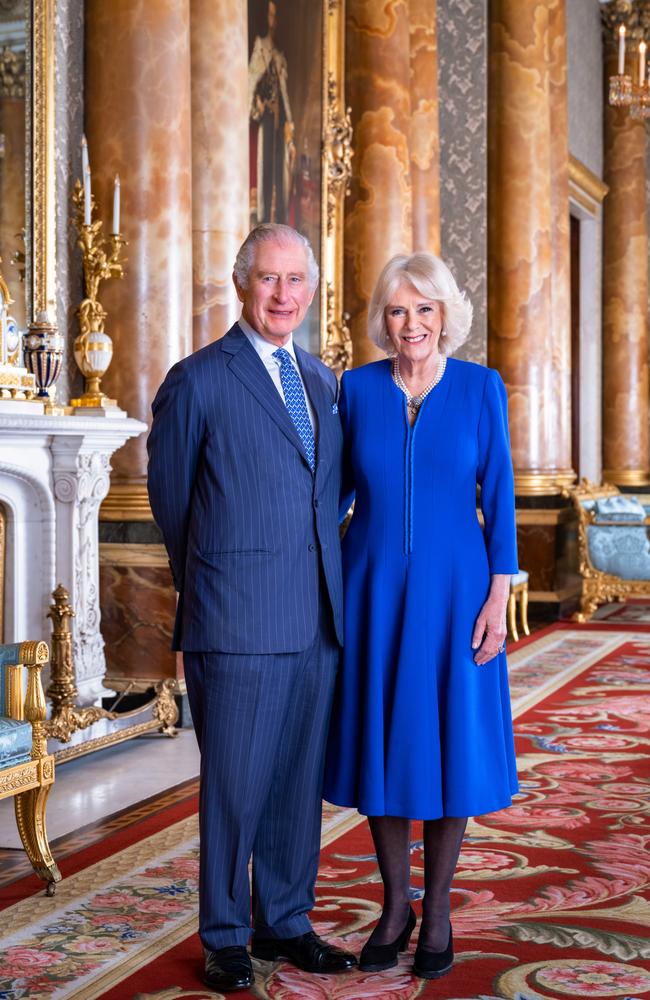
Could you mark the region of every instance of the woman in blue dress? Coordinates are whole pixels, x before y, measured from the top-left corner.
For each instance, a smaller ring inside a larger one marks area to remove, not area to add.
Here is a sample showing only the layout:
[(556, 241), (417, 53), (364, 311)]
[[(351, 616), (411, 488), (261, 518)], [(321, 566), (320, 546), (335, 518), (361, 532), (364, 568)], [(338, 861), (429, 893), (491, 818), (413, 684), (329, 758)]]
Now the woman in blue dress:
[[(508, 807), (517, 784), (504, 640), (510, 576), (517, 571), (513, 475), (510, 455), (505, 387), (497, 371), (449, 357), (468, 335), (473, 311), (443, 261), (427, 253), (393, 257), (380, 276), (369, 306), (369, 335), (390, 357), (344, 373), (339, 404), (345, 439), (343, 512), (355, 500), (354, 513), (342, 545), (345, 594), (345, 645), (334, 705), (326, 763), (325, 798), (338, 805), (355, 807), (368, 816), (384, 886), (383, 914), (361, 954), (360, 969), (373, 972), (396, 965), (398, 952), (406, 949), (417, 919), (409, 903), (409, 843), (411, 818), (424, 820), (425, 896), (413, 972), (424, 978), (435, 978), (450, 970), (453, 960), (449, 892), (468, 817)], [(477, 518), (477, 484), (485, 531)]]

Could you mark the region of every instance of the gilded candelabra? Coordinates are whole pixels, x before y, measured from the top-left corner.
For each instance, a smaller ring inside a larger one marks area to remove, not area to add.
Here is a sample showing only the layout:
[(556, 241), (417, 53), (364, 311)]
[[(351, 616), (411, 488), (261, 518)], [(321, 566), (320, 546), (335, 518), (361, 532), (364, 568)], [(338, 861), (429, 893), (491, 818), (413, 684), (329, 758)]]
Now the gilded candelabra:
[(75, 705), (78, 693), (75, 681), (72, 648), (72, 637), (69, 621), (74, 615), (67, 590), (60, 584), (53, 593), (54, 602), (50, 607), (48, 616), (53, 622), (50, 682), (46, 693), (52, 707), (51, 717), (44, 725), (46, 735), (62, 742), (68, 742), (75, 731), (84, 729), (100, 719), (115, 719), (117, 714), (94, 706), (82, 708)]
[(102, 281), (112, 278), (122, 278), (124, 274), (122, 248), (127, 245), (120, 232), (111, 233), (107, 240), (101, 235), (102, 224), (100, 220), (92, 222), (92, 215), (95, 205), (94, 197), (90, 196), (90, 204), (86, 206), (86, 194), (89, 190), (89, 185), (85, 188), (77, 179), (72, 197), (75, 210), (74, 221), (79, 235), (78, 244), (82, 252), (85, 290), (86, 294), (77, 311), (81, 331), (73, 346), (75, 360), (85, 379), (85, 390), (81, 397), (71, 400), (72, 406), (80, 408), (117, 408), (117, 402), (107, 397), (101, 389), (100, 382), (111, 362), (113, 350), (111, 338), (105, 331), (106, 311), (98, 299), (99, 287)]
[(627, 107), (631, 117), (644, 120), (650, 117), (650, 83), (647, 70), (647, 40), (650, 34), (650, 0), (611, 0), (601, 5), (601, 13), (606, 32), (606, 40), (617, 47), (617, 72), (609, 76), (609, 105), (619, 107)]

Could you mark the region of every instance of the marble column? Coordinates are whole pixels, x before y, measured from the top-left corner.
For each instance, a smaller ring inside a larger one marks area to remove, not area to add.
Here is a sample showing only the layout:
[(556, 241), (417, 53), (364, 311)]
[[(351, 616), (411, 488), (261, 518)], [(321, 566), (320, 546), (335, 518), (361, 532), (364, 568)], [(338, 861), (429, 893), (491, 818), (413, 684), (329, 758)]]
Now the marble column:
[[(610, 190), (604, 203), (603, 347), (603, 479), (621, 486), (639, 486), (647, 483), (650, 461), (648, 427), (649, 418), (648, 383), (648, 231), (646, 189), (646, 130), (643, 122), (631, 118), (628, 109), (605, 106), (604, 178)], [(611, 61), (606, 70), (607, 77), (615, 69)]]
[(234, 258), (249, 229), (249, 140), (247, 46), (247, 9), (239, 0), (190, 0), (192, 149), (193, 347), (197, 349), (223, 335), (237, 318), (240, 310), (231, 277)]
[(551, 58), (553, 4), (536, 0), (494, 0), (490, 5), (488, 196), (489, 210), (488, 233), (488, 362), (502, 373), (508, 389), (512, 448), (517, 493), (522, 494), (556, 493), (574, 477), (570, 468), (570, 440), (566, 415), (567, 353), (564, 327), (554, 321), (554, 276), (560, 252), (555, 221), (559, 210), (553, 195), (553, 102), (558, 99), (558, 71)]
[(567, 60), (566, 0), (549, 0), (550, 133), (551, 204), (552, 220), (552, 274), (551, 297), (553, 332), (552, 336), (556, 453), (554, 460), (559, 468), (571, 469), (571, 367), (571, 268), (569, 190), (569, 142)]
[[(114, 174), (120, 174), (122, 193), (121, 228), (128, 242), (124, 280), (107, 282), (100, 288), (100, 300), (108, 312), (106, 328), (114, 343), (114, 358), (102, 386), (130, 415), (149, 422), (151, 402), (169, 367), (192, 351), (191, 310), (191, 193), (190, 34), (189, 0), (111, 0), (85, 0), (85, 123), (92, 172), (93, 190), (104, 224), (109, 228)], [(129, 443), (114, 456), (111, 492), (122, 487), (124, 513), (145, 488), (146, 452), (144, 436)]]
[(412, 191), (413, 250), (427, 250), (436, 254), (440, 254), (440, 153), (438, 103), (438, 80), (436, 14), (436, 0), (409, 0), (410, 28), (410, 93), (411, 115), (410, 142), (410, 167)]
[(369, 3), (365, 0), (348, 0), (346, 7), (346, 66), (347, 100), (352, 109), (354, 159), (351, 192), (346, 201), (344, 248), (345, 306), (349, 313), (353, 348), (353, 364), (358, 365), (381, 356), (366, 335), (368, 302), (380, 270), (390, 257), (399, 252), (411, 252), (413, 244), (410, 166), (411, 94), (409, 11), (406, 0), (390, 3)]

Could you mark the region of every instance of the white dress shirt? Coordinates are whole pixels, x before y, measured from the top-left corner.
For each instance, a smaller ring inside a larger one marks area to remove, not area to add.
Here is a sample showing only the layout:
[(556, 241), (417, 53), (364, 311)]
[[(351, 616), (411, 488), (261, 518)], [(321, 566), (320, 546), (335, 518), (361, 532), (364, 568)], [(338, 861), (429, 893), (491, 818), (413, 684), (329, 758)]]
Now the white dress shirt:
[[(272, 379), (282, 399), (286, 403), (280, 377), (280, 362), (273, 356), (273, 352), (279, 348), (267, 340), (251, 327), (251, 326), (241, 315), (237, 322), (240, 328), (255, 349)], [(293, 341), (292, 332), (283, 347), (290, 355), (297, 373), (303, 386), (308, 414), (313, 430), (315, 427), (314, 412), (298, 366)]]

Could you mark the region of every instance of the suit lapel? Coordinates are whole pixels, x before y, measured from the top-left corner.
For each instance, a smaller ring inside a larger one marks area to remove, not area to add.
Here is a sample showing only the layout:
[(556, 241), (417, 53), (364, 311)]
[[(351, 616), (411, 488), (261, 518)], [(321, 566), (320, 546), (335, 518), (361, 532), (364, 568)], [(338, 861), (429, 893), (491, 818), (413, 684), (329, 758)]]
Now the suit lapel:
[(248, 339), (236, 324), (221, 341), (222, 350), (231, 354), (229, 369), (253, 395), (293, 445), (297, 448), (304, 460), (308, 464), (307, 456), (304, 447), (286, 407), (262, 361)]

